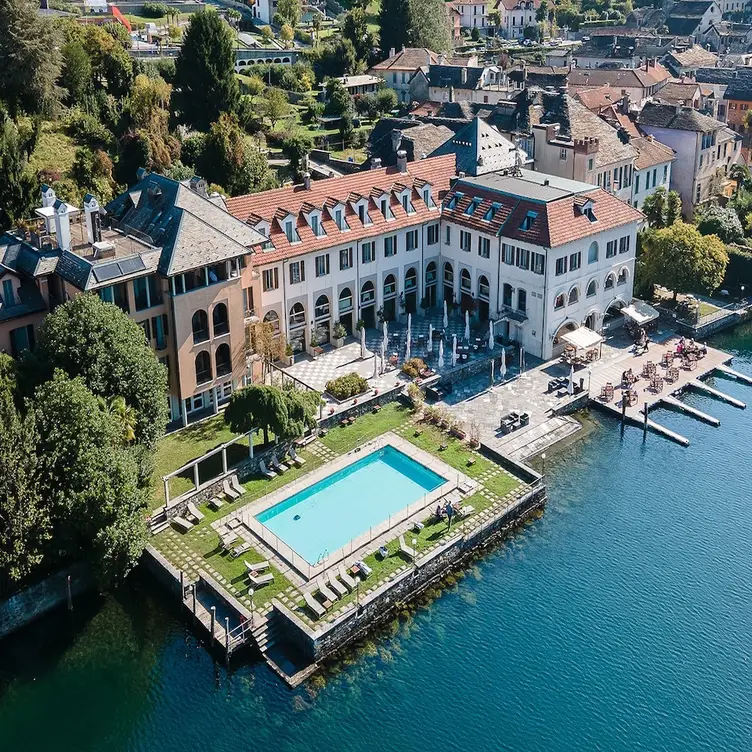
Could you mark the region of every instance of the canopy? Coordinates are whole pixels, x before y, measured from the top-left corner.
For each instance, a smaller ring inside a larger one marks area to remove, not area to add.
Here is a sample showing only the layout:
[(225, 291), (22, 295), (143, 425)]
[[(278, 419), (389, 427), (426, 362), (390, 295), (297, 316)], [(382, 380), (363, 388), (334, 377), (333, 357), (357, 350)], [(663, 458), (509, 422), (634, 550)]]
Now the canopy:
[(566, 334), (562, 335), (561, 339), (568, 344), (573, 346), (578, 349), (586, 350), (594, 347), (603, 341), (603, 337), (597, 333), (586, 327), (582, 326), (577, 329)]
[(643, 301), (636, 300), (630, 305), (620, 310), (622, 314), (632, 319), (637, 325), (642, 326), (659, 318), (659, 313), (655, 308)]

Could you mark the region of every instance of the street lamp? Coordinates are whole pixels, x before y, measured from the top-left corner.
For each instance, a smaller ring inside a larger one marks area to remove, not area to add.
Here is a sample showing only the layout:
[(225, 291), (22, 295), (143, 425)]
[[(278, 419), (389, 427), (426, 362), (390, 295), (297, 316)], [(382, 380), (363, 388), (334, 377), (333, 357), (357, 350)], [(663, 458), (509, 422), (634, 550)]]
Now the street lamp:
[(543, 475), (545, 475), (545, 468), (546, 454), (545, 452), (541, 454), (542, 465)]

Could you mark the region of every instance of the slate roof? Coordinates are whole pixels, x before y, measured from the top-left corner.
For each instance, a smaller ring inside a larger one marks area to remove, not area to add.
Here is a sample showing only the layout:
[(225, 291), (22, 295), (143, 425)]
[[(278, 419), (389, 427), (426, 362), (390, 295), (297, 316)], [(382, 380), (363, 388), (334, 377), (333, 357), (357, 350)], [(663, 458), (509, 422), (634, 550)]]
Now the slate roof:
[(568, 77), (569, 86), (601, 86), (607, 84), (617, 89), (626, 88), (640, 88), (653, 86), (670, 78), (669, 72), (658, 63), (655, 67), (634, 69), (579, 69), (575, 68), (570, 71)]
[(370, 70), (384, 71), (393, 70), (409, 70), (414, 71), (422, 67), (438, 63), (439, 58), (438, 54), (426, 48), (406, 48), (390, 57), (372, 66)]
[[(700, 83), (727, 85), (736, 77), (747, 74), (747, 70), (743, 68), (734, 69), (730, 68), (702, 67), (696, 70), (694, 76), (695, 80)], [(752, 76), (752, 67), (748, 72)]]
[[(476, 89), (481, 87), (481, 79), (484, 69), (481, 67), (466, 67), (450, 65), (430, 65), (428, 72), (429, 86), (446, 88), (453, 87), (456, 89)], [(465, 76), (465, 80), (463, 83), (463, 72)]]
[(728, 100), (747, 101), (752, 101), (752, 75), (747, 74), (745, 75), (737, 76), (731, 79), (725, 91), (723, 98)]
[(0, 263), (14, 271), (21, 272), (33, 277), (39, 277), (49, 275), (56, 271), (60, 253), (59, 251), (47, 252), (41, 252), (29, 244), (9, 234), (5, 234), (0, 239)]
[[(405, 150), (409, 161), (420, 159), (424, 155), (430, 155), (442, 144), (453, 135), (454, 131), (445, 126), (422, 122), (414, 119), (398, 118), (381, 118), (374, 127), (369, 137), (369, 156), (381, 158), (383, 167), (396, 164), (396, 153), (393, 147), (392, 138), (392, 130), (399, 130), (402, 134), (400, 148)], [(368, 169), (366, 163), (363, 169)]]
[(698, 45), (693, 45), (692, 47), (682, 52), (670, 52), (667, 57), (667, 62), (670, 66), (678, 68), (685, 68), (712, 67), (718, 63), (718, 56), (713, 53), (706, 50)]
[(665, 24), (671, 34), (683, 36), (688, 36), (692, 35), (701, 23), (701, 17), (693, 17), (670, 17), (666, 19)]
[(553, 87), (558, 88), (566, 86), (569, 67), (539, 66), (520, 66), (509, 71), (508, 76), (509, 80), (518, 83), (523, 83), (528, 87), (536, 87), (544, 89), (548, 87)]
[(664, 85), (656, 94), (654, 99), (673, 104), (685, 103), (690, 104), (699, 92), (700, 86), (696, 82), (690, 81), (685, 82), (670, 82)]
[(635, 168), (641, 170), (670, 161), (673, 161), (676, 157), (674, 150), (651, 137), (642, 137), (633, 139), (629, 142), (635, 149), (637, 153), (635, 161)]
[(677, 107), (672, 105), (648, 102), (637, 116), (637, 125), (658, 127), (670, 129), (700, 132), (709, 132), (716, 131), (724, 127), (724, 124), (711, 117), (701, 114), (692, 108), (682, 107), (677, 113)]

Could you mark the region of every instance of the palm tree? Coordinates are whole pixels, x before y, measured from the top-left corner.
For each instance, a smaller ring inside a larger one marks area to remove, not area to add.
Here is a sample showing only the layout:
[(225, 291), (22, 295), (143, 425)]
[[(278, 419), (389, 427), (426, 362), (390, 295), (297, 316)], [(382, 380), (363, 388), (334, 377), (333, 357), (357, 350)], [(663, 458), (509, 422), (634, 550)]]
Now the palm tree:
[(107, 401), (101, 397), (99, 399), (100, 408), (104, 411), (108, 412), (111, 417), (118, 428), (122, 444), (126, 446), (135, 440), (136, 414), (134, 409), (126, 403), (125, 399), (121, 396), (116, 396)]

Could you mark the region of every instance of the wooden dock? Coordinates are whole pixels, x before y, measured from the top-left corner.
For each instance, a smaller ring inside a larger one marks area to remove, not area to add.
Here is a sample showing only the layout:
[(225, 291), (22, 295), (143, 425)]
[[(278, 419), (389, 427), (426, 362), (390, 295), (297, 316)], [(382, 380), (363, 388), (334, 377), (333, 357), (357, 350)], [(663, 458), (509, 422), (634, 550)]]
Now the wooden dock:
[(752, 377), (737, 371), (724, 364), (719, 364), (715, 370), (736, 380), (752, 385)]
[(689, 405), (671, 396), (664, 396), (661, 401), (664, 404), (675, 408), (687, 414), (711, 425), (716, 426), (720, 426), (720, 420)]
[(705, 393), (718, 399), (741, 409), (745, 409), (746, 405), (744, 402), (728, 395), (698, 380), (693, 380), (686, 385), (689, 387)]

